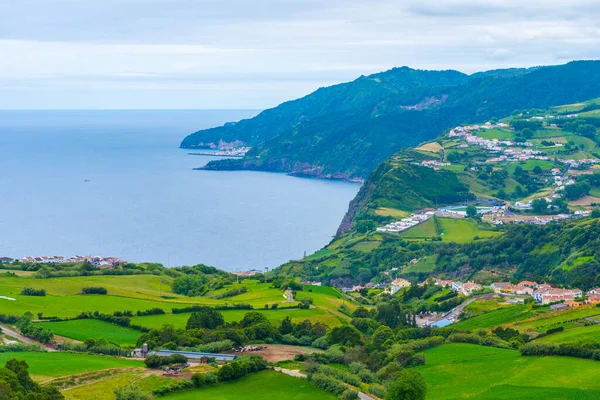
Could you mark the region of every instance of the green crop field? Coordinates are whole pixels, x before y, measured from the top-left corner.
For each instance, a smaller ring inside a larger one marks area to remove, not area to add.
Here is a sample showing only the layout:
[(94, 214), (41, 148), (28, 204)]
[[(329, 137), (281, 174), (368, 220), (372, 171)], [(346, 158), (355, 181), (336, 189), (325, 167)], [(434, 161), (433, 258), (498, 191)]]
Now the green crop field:
[(437, 218), (444, 234), (442, 237), (444, 241), (460, 243), (466, 243), (471, 242), (476, 235), (480, 238), (485, 238), (500, 235), (500, 232), (484, 230), (479, 228), (476, 224), (471, 221), (465, 219)]
[(600, 380), (596, 379), (600, 371), (600, 365), (597, 361), (563, 357), (521, 357), (517, 351), (466, 344), (447, 344), (424, 351), (427, 359), (426, 365), (415, 368), (424, 375), (428, 387), (427, 399), (507, 399), (511, 398), (526, 399), (591, 399), (600, 397)]
[(76, 340), (83, 341), (89, 338), (96, 339), (104, 338), (110, 342), (119, 345), (135, 345), (138, 338), (142, 333), (134, 329), (123, 327), (100, 320), (90, 319), (81, 319), (58, 322), (48, 322), (38, 323), (43, 327), (51, 329), (55, 334)]
[(265, 371), (259, 373), (253, 374), (240, 380), (216, 385), (201, 389), (168, 395), (162, 398), (176, 400), (188, 400), (203, 398), (214, 400), (237, 400), (241, 398), (248, 400), (283, 399), (290, 400), (335, 400), (337, 397), (316, 387), (304, 379), (296, 378), (276, 372), (270, 371)]
[(581, 326), (573, 321), (600, 314), (600, 309), (595, 307), (587, 307), (574, 310), (570, 310), (551, 312), (540, 318), (533, 318), (528, 320), (520, 321), (514, 324), (515, 328), (523, 332), (530, 331), (545, 332), (549, 329), (562, 326), (566, 329)]
[[(245, 314), (250, 311), (256, 311), (263, 314), (274, 324), (280, 324), (283, 319), (288, 316), (295, 322), (299, 322), (308, 319), (314, 322), (318, 321), (330, 326), (335, 326), (340, 325), (340, 321), (335, 317), (325, 311), (318, 308), (310, 309), (295, 309), (259, 310), (230, 310), (220, 311), (226, 322), (234, 322), (242, 320)], [(165, 324), (170, 324), (178, 328), (184, 328), (191, 313), (181, 313), (179, 314), (169, 314), (145, 316), (132, 318), (132, 324), (143, 326), (150, 328), (159, 328)]]
[(520, 305), (513, 306), (502, 308), (482, 314), (477, 316), (463, 320), (451, 325), (454, 328), (468, 330), (475, 330), (481, 328), (487, 328), (497, 326), (516, 321), (528, 318), (532, 315), (532, 313), (530, 306)]
[(0, 353), (0, 365), (4, 365), (7, 360), (15, 358), (19, 360), (23, 360), (28, 363), (30, 374), (40, 381), (48, 380), (48, 378), (55, 378), (92, 371), (114, 368), (143, 367), (143, 362), (139, 360), (132, 360), (105, 356), (73, 353), (65, 352), (16, 352), (12, 353)]
[(596, 324), (596, 325), (580, 327), (571, 329), (539, 338), (537, 341), (545, 342), (560, 343), (571, 343), (580, 341), (585, 340), (594, 340), (600, 342), (600, 324)]

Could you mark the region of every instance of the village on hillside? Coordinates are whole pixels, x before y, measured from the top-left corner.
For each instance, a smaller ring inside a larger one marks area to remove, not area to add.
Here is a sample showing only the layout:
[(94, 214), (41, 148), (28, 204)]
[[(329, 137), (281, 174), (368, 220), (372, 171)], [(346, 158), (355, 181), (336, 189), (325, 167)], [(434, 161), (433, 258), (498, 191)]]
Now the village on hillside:
[(96, 255), (98, 256), (73, 256), (69, 257), (59, 256), (26, 256), (19, 259), (8, 257), (0, 257), (0, 263), (5, 264), (10, 264), (16, 261), (28, 264), (52, 264), (75, 263), (88, 263), (99, 268), (106, 268), (110, 269), (127, 264), (127, 261), (114, 257), (107, 257)]
[[(416, 211), (410, 215), (378, 227), (377, 232), (401, 233), (423, 223), (433, 216), (459, 218), (466, 217), (466, 206), (471, 205), (477, 206), (477, 213), (484, 221), (494, 225), (521, 223), (542, 225), (555, 221), (589, 216), (594, 206), (600, 205), (600, 191), (595, 189), (590, 193), (572, 196), (568, 193), (575, 191), (579, 177), (600, 171), (600, 157), (594, 152), (597, 146), (593, 139), (597, 133), (595, 126), (588, 124), (582, 126), (592, 132), (575, 132), (573, 128), (565, 129), (570, 124), (581, 127), (580, 118), (589, 118), (584, 114), (558, 112), (554, 114), (548, 112), (527, 117), (521, 114), (498, 121), (489, 121), (483, 124), (463, 125), (452, 128), (435, 142), (425, 143), (413, 151), (421, 155), (408, 162), (438, 171), (454, 171), (477, 197), (457, 204)], [(486, 189), (487, 181), (498, 176), (502, 177), (496, 184), (511, 177), (521, 170), (535, 182), (534, 186), (522, 184), (513, 180), (510, 184), (516, 194), (505, 193), (504, 189)], [(564, 204), (558, 211), (548, 211), (556, 204)]]

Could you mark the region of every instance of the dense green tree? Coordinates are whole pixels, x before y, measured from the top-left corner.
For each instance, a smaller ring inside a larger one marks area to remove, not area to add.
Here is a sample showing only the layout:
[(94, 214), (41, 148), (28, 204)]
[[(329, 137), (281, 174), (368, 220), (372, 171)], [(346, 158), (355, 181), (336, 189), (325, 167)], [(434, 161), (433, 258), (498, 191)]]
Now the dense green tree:
[(177, 278), (173, 281), (172, 285), (172, 289), (174, 293), (180, 294), (188, 296), (198, 296), (203, 294), (207, 292), (208, 288), (207, 289), (208, 278), (204, 275), (184, 275)]
[(270, 323), (265, 315), (261, 313), (254, 311), (252, 311), (245, 314), (241, 322), (241, 326), (245, 328), (254, 325), (264, 323)]
[(376, 349), (382, 349), (384, 345), (388, 340), (393, 339), (394, 334), (391, 328), (387, 326), (383, 325), (378, 328), (373, 334), (372, 339), (372, 346)]
[(421, 374), (415, 371), (405, 370), (395, 375), (394, 380), (390, 383), (385, 400), (424, 400), (426, 395), (427, 387), (426, 383)]
[(199, 311), (192, 313), (189, 318), (186, 325), (186, 329), (202, 328), (211, 329), (216, 329), (224, 325), (225, 321), (221, 313), (214, 309), (210, 307), (203, 307)]
[(582, 125), (579, 125), (576, 129), (576, 133), (579, 135), (592, 139), (594, 139), (597, 131), (595, 126), (591, 124), (586, 124)]
[(468, 205), (466, 209), (466, 214), (468, 218), (476, 218), (477, 216), (477, 208), (473, 205)]
[(360, 332), (352, 326), (344, 325), (345, 326), (335, 327), (329, 332), (328, 337), (330, 344), (338, 344), (350, 346), (355, 346), (363, 344)]
[(541, 199), (536, 199), (532, 201), (531, 205), (534, 212), (540, 214), (546, 213), (548, 208), (548, 202), (543, 198), (539, 198)]
[(279, 332), (283, 335), (291, 333), (293, 330), (293, 325), (290, 317), (286, 316), (282, 322), (280, 328), (279, 327)]
[(116, 400), (151, 400), (152, 396), (144, 391), (138, 387), (134, 385), (130, 385), (123, 387), (117, 388), (114, 392)]
[(368, 318), (370, 317), (369, 310), (364, 307), (360, 306), (353, 312), (352, 316), (355, 318)]

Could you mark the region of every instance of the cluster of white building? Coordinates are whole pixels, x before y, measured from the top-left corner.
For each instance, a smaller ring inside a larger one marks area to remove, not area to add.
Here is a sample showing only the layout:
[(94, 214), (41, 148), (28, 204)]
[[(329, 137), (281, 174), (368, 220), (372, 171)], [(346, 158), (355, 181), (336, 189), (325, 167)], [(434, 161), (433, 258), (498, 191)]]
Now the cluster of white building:
[(489, 122), (484, 125), (464, 126), (460, 126), (453, 129), (449, 132), (449, 137), (457, 137), (465, 140), (467, 144), (458, 147), (467, 147), (470, 145), (478, 146), (495, 153), (502, 153), (496, 157), (492, 157), (485, 161), (488, 163), (503, 162), (515, 162), (531, 160), (550, 160), (549, 157), (542, 155), (541, 151), (530, 149), (520, 149), (510, 148), (510, 146), (528, 147), (532, 147), (534, 143), (528, 142), (524, 142), (520, 143), (508, 140), (487, 139), (477, 136), (475, 132), (482, 129), (501, 128), (506, 128), (508, 125), (503, 123), (491, 124)]
[(557, 161), (566, 164), (568, 164), (570, 167), (577, 168), (584, 165), (591, 165), (600, 163), (600, 160), (594, 159), (582, 159), (578, 160), (566, 159), (557, 159)]
[(99, 268), (113, 268), (127, 263), (128, 262), (115, 257), (91, 256), (73, 256), (69, 257), (59, 256), (41, 256), (35, 257), (31, 256), (27, 256), (20, 259), (21, 262), (26, 263), (56, 264), (65, 263), (85, 263), (87, 262)]
[(455, 292), (460, 293), (466, 296), (470, 296), (474, 292), (483, 288), (483, 286), (472, 281), (464, 283), (460, 281), (444, 280), (440, 280), (436, 278), (430, 278), (425, 281), (419, 284), (419, 286), (423, 286), (428, 283), (432, 283), (437, 286), (450, 289)]
[(378, 227), (376, 230), (379, 232), (385, 232), (398, 233), (404, 231), (421, 223), (428, 220), (435, 214), (433, 211), (431, 211), (421, 214), (412, 214), (408, 217), (402, 219), (398, 221), (392, 222), (382, 227)]
[(262, 271), (254, 269), (246, 271), (240, 271), (232, 272), (233, 275), (241, 276), (242, 277), (246, 277), (253, 276), (257, 274), (262, 273)]
[(562, 302), (568, 307), (572, 307), (585, 304), (594, 304), (600, 302), (600, 288), (590, 290), (586, 294), (587, 299), (583, 301), (577, 301), (574, 299), (579, 299), (583, 297), (583, 291), (579, 289), (568, 289), (556, 288), (549, 284), (541, 284), (531, 281), (522, 281), (515, 285), (508, 282), (496, 282), (489, 286), (497, 293), (517, 295), (533, 297), (536, 302), (540, 304), (546, 304)]
[(440, 168), (438, 167), (448, 166), (452, 164), (449, 162), (443, 162), (436, 160), (425, 160), (421, 162), (421, 165), (427, 167), (437, 170)]

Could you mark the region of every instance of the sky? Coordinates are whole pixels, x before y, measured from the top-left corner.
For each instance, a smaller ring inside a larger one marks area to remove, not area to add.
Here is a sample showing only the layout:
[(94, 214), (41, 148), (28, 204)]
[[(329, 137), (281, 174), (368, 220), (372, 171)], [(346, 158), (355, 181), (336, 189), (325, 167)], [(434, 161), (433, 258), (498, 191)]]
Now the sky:
[(399, 66), (427, 69), (455, 69), (468, 73), (497, 68), (561, 64), (576, 59), (600, 59), (600, 6), (593, 0), (285, 0), (0, 0), (0, 108), (21, 109), (264, 109), (309, 93), (319, 88)]

